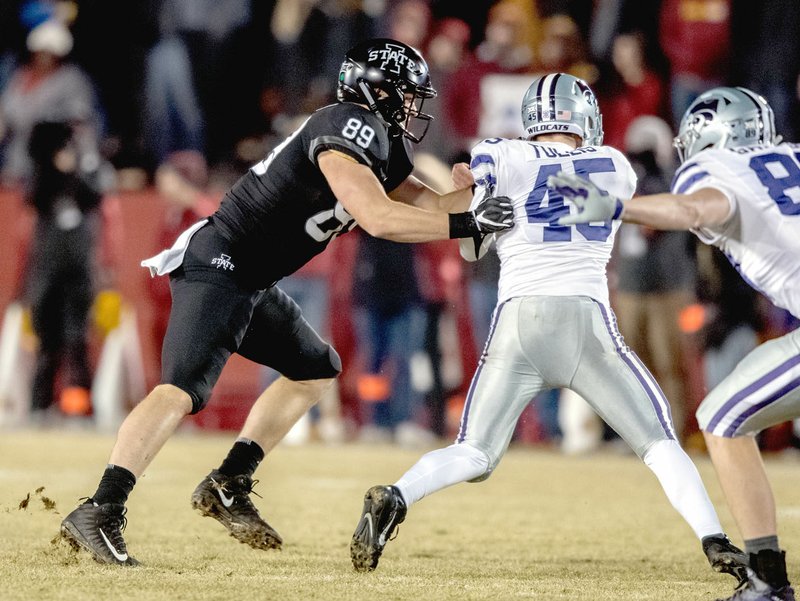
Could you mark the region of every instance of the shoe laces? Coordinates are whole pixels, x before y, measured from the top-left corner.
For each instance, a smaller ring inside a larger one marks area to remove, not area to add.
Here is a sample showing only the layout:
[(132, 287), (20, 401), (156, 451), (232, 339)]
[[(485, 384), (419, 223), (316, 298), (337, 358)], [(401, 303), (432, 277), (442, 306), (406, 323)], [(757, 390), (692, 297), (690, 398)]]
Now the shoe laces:
[(245, 474), (236, 476), (221, 478), (218, 480), (211, 476), (209, 478), (214, 487), (218, 489), (234, 495), (245, 495), (254, 494), (263, 499), (254, 489), (255, 485), (259, 483), (259, 480), (251, 478)]
[[(81, 504), (91, 504), (99, 509), (105, 505), (109, 509), (100, 511), (100, 516), (98, 520), (105, 526), (124, 531), (127, 525), (127, 519), (126, 517), (127, 509), (124, 505), (112, 503), (98, 504), (92, 497), (82, 497), (78, 500), (84, 502)], [(118, 506), (122, 509), (117, 510)]]
[(260, 519), (260, 515), (250, 499), (248, 495), (253, 494), (260, 498), (264, 498), (252, 489), (260, 481), (253, 479), (245, 474), (232, 477), (227, 477), (218, 481), (214, 477), (210, 478), (213, 485), (219, 489), (233, 496), (235, 500), (233, 505), (230, 509), (235, 507), (238, 512), (244, 512)]
[[(116, 549), (126, 551), (126, 545), (122, 535), (127, 525), (127, 509), (124, 505), (111, 503), (95, 505), (98, 509), (97, 524), (98, 529), (102, 529), (105, 534)], [(96, 504), (92, 498), (85, 497), (80, 499), (87, 503)]]
[(259, 483), (259, 480), (250, 478), (249, 476), (240, 475), (231, 480), (237, 485), (238, 491), (230, 491), (233, 492), (241, 492), (246, 495), (253, 494), (260, 498), (264, 498), (254, 490), (255, 485)]

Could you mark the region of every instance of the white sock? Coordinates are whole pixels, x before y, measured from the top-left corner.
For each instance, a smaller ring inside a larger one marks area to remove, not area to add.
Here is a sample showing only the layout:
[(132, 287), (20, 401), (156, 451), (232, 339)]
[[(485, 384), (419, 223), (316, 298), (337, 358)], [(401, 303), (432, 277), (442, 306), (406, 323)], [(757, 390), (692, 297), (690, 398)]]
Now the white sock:
[(432, 451), (426, 454), (395, 483), (408, 507), (428, 495), (449, 486), (476, 478), (486, 473), (489, 466), (489, 460), (486, 454), (467, 444), (455, 444), (445, 448)]
[(723, 532), (720, 522), (695, 465), (675, 440), (663, 440), (654, 444), (645, 454), (643, 458), (644, 463), (654, 472), (673, 507), (678, 511), (700, 540), (706, 536)]

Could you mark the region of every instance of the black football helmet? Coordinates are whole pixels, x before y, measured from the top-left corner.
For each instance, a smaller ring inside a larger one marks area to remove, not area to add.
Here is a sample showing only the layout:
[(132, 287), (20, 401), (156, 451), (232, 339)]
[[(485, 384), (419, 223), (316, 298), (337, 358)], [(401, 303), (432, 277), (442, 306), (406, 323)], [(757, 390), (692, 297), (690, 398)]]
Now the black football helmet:
[[(436, 97), (436, 91), (431, 85), (428, 65), (419, 52), (406, 44), (391, 39), (380, 38), (368, 40), (347, 51), (340, 70), (337, 89), (337, 98), (341, 103), (346, 101), (365, 104), (388, 124), (390, 135), (403, 135), (416, 143), (422, 140), (433, 117), (422, 112), (423, 99)], [(412, 118), (425, 123), (420, 133), (411, 132)]]

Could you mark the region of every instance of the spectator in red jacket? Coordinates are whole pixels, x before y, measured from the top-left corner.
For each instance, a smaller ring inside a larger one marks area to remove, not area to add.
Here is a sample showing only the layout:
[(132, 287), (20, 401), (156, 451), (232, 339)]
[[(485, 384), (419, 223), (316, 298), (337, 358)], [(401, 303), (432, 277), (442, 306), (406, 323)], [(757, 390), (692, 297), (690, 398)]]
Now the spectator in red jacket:
[(612, 62), (618, 81), (610, 90), (606, 98), (602, 99), (604, 118), (604, 143), (619, 149), (625, 149), (625, 136), (629, 126), (637, 117), (648, 115), (666, 117), (666, 107), (664, 101), (666, 86), (662, 78), (646, 63), (645, 38), (639, 31), (616, 36), (612, 46)]
[(514, 0), (503, 0), (491, 8), (485, 30), (485, 39), (478, 45), (473, 56), (466, 57), (460, 69), (452, 75), (451, 85), (443, 91), (443, 114), (447, 114), (453, 128), (452, 135), (459, 137), (465, 144), (460, 150), (467, 153), (478, 135), (481, 110), (481, 82), (486, 75), (497, 74), (527, 73), (533, 68), (535, 56), (531, 40), (535, 38), (534, 33), (540, 26), (535, 3), (528, 3), (527, 8)]
[(660, 44), (670, 63), (672, 115), (676, 128), (687, 107), (700, 93), (715, 86), (724, 85), (729, 67), (730, 47), (730, 0), (663, 0), (660, 21)]

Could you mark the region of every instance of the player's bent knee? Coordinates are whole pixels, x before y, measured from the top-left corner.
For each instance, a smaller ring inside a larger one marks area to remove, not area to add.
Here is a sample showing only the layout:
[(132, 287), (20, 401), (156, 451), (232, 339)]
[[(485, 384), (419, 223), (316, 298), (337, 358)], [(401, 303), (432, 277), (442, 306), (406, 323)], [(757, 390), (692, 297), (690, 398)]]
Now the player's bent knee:
[(287, 378), (288, 382), (307, 391), (309, 396), (320, 396), (326, 392), (336, 382), (336, 378), (323, 378), (317, 379), (295, 380)]
[(629, 445), (634, 453), (646, 464), (648, 463), (648, 457), (652, 457), (659, 454), (665, 448), (671, 449), (675, 447), (682, 449), (679, 442), (674, 439), (665, 436), (665, 437), (655, 438), (642, 445), (635, 446)]
[(191, 404), (190, 414), (196, 414), (206, 406), (211, 396), (211, 386), (202, 381), (198, 383), (176, 382), (162, 383), (155, 387), (151, 393), (161, 399), (168, 401), (175, 399), (179, 399), (188, 400)]
[(309, 380), (293, 380), (286, 378), (287, 384), (294, 387), (299, 395), (307, 400), (307, 404), (309, 409), (318, 402), (323, 395), (335, 384), (336, 378), (325, 378)]
[(489, 456), (486, 452), (471, 444), (466, 442), (451, 445), (452, 450), (457, 450), (459, 454), (473, 465), (476, 474), (480, 474), (475, 477), (468, 480), (468, 482), (473, 483), (481, 482), (489, 478), (496, 466), (496, 462), (492, 462)]
[(331, 345), (327, 344), (316, 352), (305, 357), (303, 362), (292, 369), (284, 372), (283, 375), (293, 381), (307, 381), (331, 379), (336, 377), (342, 372), (342, 364), (341, 359), (335, 349)]
[(170, 384), (159, 384), (148, 394), (148, 398), (160, 403), (166, 403), (188, 414), (194, 409), (194, 403), (191, 395), (177, 386)]

